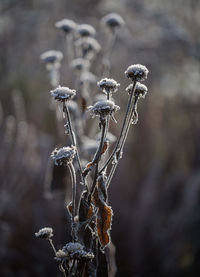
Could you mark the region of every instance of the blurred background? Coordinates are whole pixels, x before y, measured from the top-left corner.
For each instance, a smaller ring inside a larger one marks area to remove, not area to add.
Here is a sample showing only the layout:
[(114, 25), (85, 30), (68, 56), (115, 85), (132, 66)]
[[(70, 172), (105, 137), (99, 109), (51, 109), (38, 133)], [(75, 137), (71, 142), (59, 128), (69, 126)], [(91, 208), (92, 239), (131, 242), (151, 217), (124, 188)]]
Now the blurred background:
[[(49, 92), (51, 88), (46, 70), (39, 57), (42, 52), (51, 49), (65, 51), (63, 37), (54, 26), (55, 22), (63, 18), (69, 18), (78, 23), (90, 23), (98, 30), (97, 37), (100, 43), (103, 37), (99, 21), (108, 12), (117, 12), (124, 18), (126, 25), (119, 33), (111, 58), (111, 77), (121, 83), (120, 92), (116, 94), (116, 104), (120, 103), (122, 115), (126, 104), (126, 98), (123, 91), (130, 82), (124, 77), (124, 72), (128, 65), (136, 63), (146, 64), (150, 72), (147, 83), (149, 92), (145, 99), (138, 104), (139, 123), (131, 129), (120, 165), (109, 189), (109, 199), (114, 211), (114, 215), (111, 235), (116, 248), (117, 277), (127, 277), (198, 276), (200, 272), (200, 35), (200, 2), (196, 0), (114, 0), (57, 1), (49, 0), (1, 0), (0, 5), (0, 65), (0, 252), (0, 275), (4, 277), (15, 276), (60, 276), (50, 248), (46, 242), (35, 240), (34, 233), (43, 226), (49, 226), (54, 228), (56, 246), (62, 245), (68, 241), (69, 231), (68, 219), (64, 207), (64, 194), (57, 189), (51, 199), (45, 199), (43, 195), (48, 161), (51, 152), (60, 142), (52, 112), (49, 108)], [(74, 84), (71, 73), (64, 59), (61, 84), (72, 88)], [(113, 124), (112, 131), (116, 136), (119, 132), (119, 124)], [(120, 121), (120, 114), (115, 117)]]

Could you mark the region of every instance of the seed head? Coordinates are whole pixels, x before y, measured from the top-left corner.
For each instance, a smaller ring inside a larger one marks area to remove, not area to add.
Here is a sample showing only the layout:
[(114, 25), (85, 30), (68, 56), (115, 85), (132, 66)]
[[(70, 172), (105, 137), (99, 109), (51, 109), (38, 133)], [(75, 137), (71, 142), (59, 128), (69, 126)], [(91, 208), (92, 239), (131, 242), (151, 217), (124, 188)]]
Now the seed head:
[(115, 30), (113, 29), (117, 28), (121, 27), (125, 25), (125, 21), (123, 19), (119, 14), (115, 13), (111, 13), (103, 17), (101, 21), (102, 21), (103, 24), (107, 26), (110, 30)]
[(56, 148), (53, 152), (52, 151), (51, 157), (54, 161), (55, 165), (58, 165), (67, 164), (73, 161), (76, 151), (74, 146), (69, 147), (68, 145), (67, 147), (63, 147), (59, 149)]
[(83, 53), (83, 57), (87, 57), (89, 59), (93, 58), (101, 49), (101, 47), (97, 40), (91, 37), (87, 37), (80, 39), (76, 41), (76, 45), (82, 49)]
[(36, 234), (35, 232), (35, 236), (38, 238), (45, 239), (47, 240), (53, 237), (53, 229), (48, 227), (47, 227), (40, 229)]
[(67, 244), (64, 247), (56, 253), (56, 259), (60, 261), (62, 261), (68, 259), (89, 260), (94, 258), (94, 254), (91, 252), (84, 250), (84, 246), (81, 244), (77, 242), (71, 242)]
[(116, 105), (115, 104), (113, 101), (109, 100), (101, 100), (97, 102), (92, 106), (89, 106), (88, 109), (89, 110), (92, 117), (98, 116), (103, 119), (107, 116), (110, 115), (111, 115), (116, 112), (116, 111), (120, 109), (120, 107)]
[(76, 90), (72, 89), (70, 89), (67, 87), (63, 87), (59, 86), (59, 87), (55, 89), (50, 92), (51, 94), (54, 98), (54, 99), (59, 101), (64, 102), (68, 100), (71, 100), (76, 94)]
[(77, 26), (75, 22), (71, 20), (67, 19), (63, 19), (55, 23), (56, 28), (61, 29), (66, 35), (72, 32), (76, 29)]
[(118, 83), (113, 79), (107, 78), (105, 78), (101, 80), (96, 84), (103, 90), (103, 92), (107, 93), (111, 92), (112, 93), (117, 91), (119, 86), (121, 85)]
[(92, 26), (88, 24), (83, 24), (79, 25), (77, 30), (79, 34), (81, 37), (85, 37), (94, 36), (96, 33), (96, 31), (93, 26)]
[(79, 58), (72, 60), (72, 61), (70, 65), (72, 68), (78, 71), (88, 70), (87, 69), (89, 68), (90, 62), (87, 60), (80, 58)]
[(43, 61), (48, 64), (60, 63), (63, 58), (63, 56), (62, 52), (54, 50), (50, 50), (48, 51), (47, 51), (40, 55), (40, 59)]
[(143, 80), (147, 79), (148, 72), (149, 72), (147, 68), (143, 65), (139, 64), (137, 64), (129, 66), (125, 72), (125, 75), (133, 81), (145, 81)]
[[(136, 96), (139, 98), (145, 98), (146, 95), (148, 91), (148, 89), (145, 85), (138, 82), (136, 85), (136, 86), (134, 94)], [(130, 94), (133, 88), (133, 84), (130, 84), (126, 89), (126, 91)]]

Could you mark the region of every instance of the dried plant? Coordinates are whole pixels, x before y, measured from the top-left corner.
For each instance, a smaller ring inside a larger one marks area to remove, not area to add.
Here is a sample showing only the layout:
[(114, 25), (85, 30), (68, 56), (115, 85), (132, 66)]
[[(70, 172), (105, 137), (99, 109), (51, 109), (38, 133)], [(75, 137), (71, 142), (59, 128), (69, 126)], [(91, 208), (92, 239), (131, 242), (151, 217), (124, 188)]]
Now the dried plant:
[[(60, 51), (48, 51), (41, 55), (41, 59), (45, 62), (50, 73), (50, 81), (53, 88), (50, 95), (58, 102), (62, 109), (65, 131), (68, 136), (68, 146), (57, 148), (52, 152), (51, 156), (56, 166), (63, 166), (68, 168), (72, 186), (71, 201), (66, 204), (71, 220), (71, 241), (64, 246), (57, 250), (52, 241), (53, 233), (52, 228), (42, 228), (35, 236), (49, 241), (60, 269), (64, 276), (113, 276), (109, 266), (109, 254), (108, 247), (111, 242), (110, 231), (112, 223), (113, 211), (108, 202), (108, 189), (122, 154), (131, 124), (136, 124), (138, 120), (137, 105), (140, 98), (144, 98), (147, 92), (147, 87), (139, 82), (147, 80), (148, 71), (145, 66), (138, 64), (129, 66), (125, 72), (125, 76), (131, 81), (126, 90), (128, 94), (128, 102), (119, 136), (111, 152), (112, 144), (115, 140), (109, 130), (111, 121), (117, 123), (115, 116), (120, 108), (114, 101), (113, 96), (119, 89), (120, 84), (109, 76), (110, 69), (110, 57), (117, 33), (117, 30), (125, 24), (123, 19), (118, 14), (109, 14), (102, 19), (102, 23), (108, 28), (110, 40), (108, 48), (102, 57), (103, 72), (108, 74), (96, 83), (105, 95), (98, 96), (98, 100), (93, 104), (91, 100), (90, 88), (97, 78), (94, 74), (90, 72), (91, 66), (94, 62), (101, 49), (99, 42), (95, 39), (96, 30), (91, 25), (85, 24), (79, 25), (69, 19), (64, 19), (56, 23), (56, 27), (62, 30), (68, 40), (68, 59), (70, 66), (74, 72), (76, 89), (71, 89), (64, 86), (59, 86), (60, 67), (63, 56)], [(100, 134), (95, 134), (92, 140), (89, 136), (90, 131), (88, 125), (95, 131), (100, 130)], [(90, 120), (89, 115), (93, 118), (97, 117), (98, 125)], [(76, 56), (71, 62), (71, 52)], [(105, 69), (105, 61), (109, 64)]]

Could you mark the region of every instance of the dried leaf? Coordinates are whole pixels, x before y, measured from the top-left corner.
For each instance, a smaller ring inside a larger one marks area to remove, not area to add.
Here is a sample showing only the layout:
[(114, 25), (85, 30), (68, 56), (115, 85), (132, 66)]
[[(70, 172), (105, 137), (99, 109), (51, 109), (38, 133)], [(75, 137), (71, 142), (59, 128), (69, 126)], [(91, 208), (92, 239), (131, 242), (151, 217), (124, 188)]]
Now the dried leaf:
[(102, 176), (98, 180), (98, 185), (95, 189), (94, 193), (93, 194), (93, 201), (94, 205), (98, 208), (97, 217), (97, 230), (99, 241), (102, 247), (104, 248), (110, 241), (110, 237), (109, 230), (111, 229), (112, 219), (113, 212), (111, 207), (106, 204), (106, 196), (107, 194), (105, 190), (104, 181), (104, 177), (103, 179)]

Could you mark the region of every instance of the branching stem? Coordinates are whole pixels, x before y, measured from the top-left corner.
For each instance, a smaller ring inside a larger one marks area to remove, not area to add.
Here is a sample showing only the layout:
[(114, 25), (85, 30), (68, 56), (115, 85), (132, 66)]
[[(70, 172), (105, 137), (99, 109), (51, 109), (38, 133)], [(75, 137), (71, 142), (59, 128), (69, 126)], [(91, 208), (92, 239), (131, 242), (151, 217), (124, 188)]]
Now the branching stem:
[(122, 126), (120, 134), (116, 143), (115, 147), (112, 152), (110, 156), (103, 167), (102, 168), (99, 173), (102, 173), (110, 163), (112, 160), (114, 156), (118, 150), (120, 146), (120, 142), (123, 141), (123, 135), (125, 135), (125, 130), (128, 125), (129, 120), (130, 122), (131, 106), (133, 101), (135, 89), (136, 87), (136, 82), (134, 82), (133, 85), (133, 87), (129, 97), (129, 100), (127, 105), (126, 112)]

